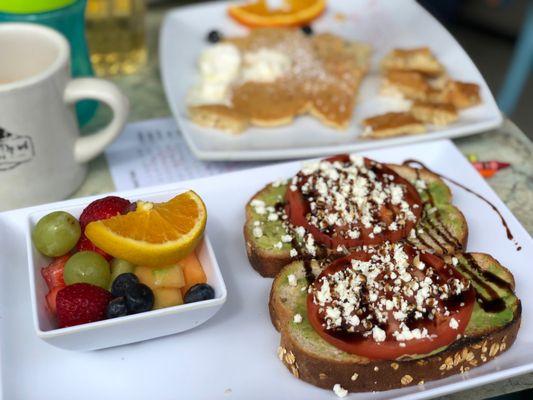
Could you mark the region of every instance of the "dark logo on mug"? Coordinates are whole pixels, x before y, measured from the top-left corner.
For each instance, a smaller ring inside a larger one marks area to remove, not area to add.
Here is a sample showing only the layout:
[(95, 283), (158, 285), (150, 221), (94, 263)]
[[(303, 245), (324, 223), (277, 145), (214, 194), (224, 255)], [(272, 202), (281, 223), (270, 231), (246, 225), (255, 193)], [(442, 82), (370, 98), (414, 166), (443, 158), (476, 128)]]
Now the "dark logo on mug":
[(0, 171), (10, 170), (25, 162), (29, 162), (34, 156), (34, 149), (31, 137), (18, 135), (13, 134), (0, 127)]

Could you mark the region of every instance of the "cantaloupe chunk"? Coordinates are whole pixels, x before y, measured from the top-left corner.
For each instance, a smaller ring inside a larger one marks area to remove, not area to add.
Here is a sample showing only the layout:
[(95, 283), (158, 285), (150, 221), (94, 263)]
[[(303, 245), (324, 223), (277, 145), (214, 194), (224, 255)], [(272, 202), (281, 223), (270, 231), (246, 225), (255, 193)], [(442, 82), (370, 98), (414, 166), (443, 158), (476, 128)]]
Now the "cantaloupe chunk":
[(185, 286), (182, 287), (182, 294), (184, 295), (190, 287), (196, 284), (203, 283), (207, 283), (206, 275), (195, 253), (193, 252), (185, 258), (179, 261), (178, 263), (182, 268), (184, 274), (185, 280)]
[(176, 288), (157, 288), (153, 290), (154, 298), (154, 309), (159, 309), (178, 305), (183, 304), (183, 298), (180, 289)]
[(156, 268), (141, 266), (136, 267), (135, 272), (141, 283), (143, 283), (150, 287), (152, 290), (158, 288), (182, 288), (185, 284), (185, 277), (181, 266), (177, 265), (163, 268)]

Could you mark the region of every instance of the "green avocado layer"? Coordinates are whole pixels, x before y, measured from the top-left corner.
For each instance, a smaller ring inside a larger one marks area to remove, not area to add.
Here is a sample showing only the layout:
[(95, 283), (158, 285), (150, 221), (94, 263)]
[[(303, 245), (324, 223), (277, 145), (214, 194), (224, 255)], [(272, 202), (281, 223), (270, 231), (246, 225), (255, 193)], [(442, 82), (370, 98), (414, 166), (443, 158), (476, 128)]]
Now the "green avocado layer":
[[(348, 360), (352, 355), (344, 352), (336, 348), (324, 340), (314, 329), (310, 324), (307, 317), (307, 308), (306, 303), (307, 295), (307, 291), (301, 291), (302, 287), (307, 287), (307, 282), (304, 276), (298, 279), (296, 287), (289, 287), (288, 282), (288, 275), (294, 273), (294, 268), (289, 267), (282, 270), (276, 279), (281, 287), (277, 290), (284, 293), (293, 292), (295, 297), (294, 302), (291, 307), (291, 311), (302, 316), (302, 323), (289, 322), (290, 328), (297, 331), (300, 338), (306, 341), (315, 348), (319, 348), (321, 352), (334, 353), (340, 360), (344, 359)], [(511, 289), (505, 290), (498, 288), (500, 294), (505, 301), (506, 307), (503, 311), (495, 313), (486, 312), (476, 303), (471, 319), (465, 332), (465, 336), (479, 336), (492, 332), (509, 324), (515, 317), (519, 301)], [(491, 272), (495, 273), (503, 279), (509, 279), (509, 272), (504, 268), (500, 266), (497, 262), (493, 261), (489, 267)], [(429, 354), (410, 356), (409, 359), (423, 358), (441, 352), (447, 348), (447, 346), (438, 349)], [(465, 262), (464, 257), (458, 260)]]

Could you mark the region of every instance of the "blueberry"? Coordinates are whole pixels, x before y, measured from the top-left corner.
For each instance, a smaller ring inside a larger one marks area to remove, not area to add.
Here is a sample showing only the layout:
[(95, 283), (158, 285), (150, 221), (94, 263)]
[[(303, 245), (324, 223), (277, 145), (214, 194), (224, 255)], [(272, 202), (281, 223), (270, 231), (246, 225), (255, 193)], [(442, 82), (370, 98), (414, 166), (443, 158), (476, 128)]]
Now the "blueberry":
[(212, 30), (208, 33), (207, 37), (207, 41), (211, 43), (217, 43), (222, 40), (223, 36), (218, 30)]
[(138, 284), (139, 284), (139, 280), (135, 274), (131, 273), (124, 273), (117, 276), (113, 282), (111, 288), (111, 292), (114, 297), (120, 297), (125, 296), (128, 289)]
[(209, 284), (196, 284), (189, 289), (186, 293), (184, 299), (184, 303), (191, 303), (206, 300), (212, 299), (216, 296), (214, 290)]
[(128, 314), (128, 311), (125, 297), (118, 297), (112, 300), (111, 300), (107, 307), (106, 314), (106, 318), (114, 318), (124, 316)]
[(301, 29), (304, 34), (309, 36), (312, 35), (313, 35), (313, 30), (311, 26), (309, 25), (304, 25), (306, 26), (302, 26)]
[(130, 314), (134, 314), (148, 311), (152, 309), (154, 304), (154, 296), (152, 290), (147, 286), (143, 284), (138, 284), (128, 288), (125, 294), (127, 307)]

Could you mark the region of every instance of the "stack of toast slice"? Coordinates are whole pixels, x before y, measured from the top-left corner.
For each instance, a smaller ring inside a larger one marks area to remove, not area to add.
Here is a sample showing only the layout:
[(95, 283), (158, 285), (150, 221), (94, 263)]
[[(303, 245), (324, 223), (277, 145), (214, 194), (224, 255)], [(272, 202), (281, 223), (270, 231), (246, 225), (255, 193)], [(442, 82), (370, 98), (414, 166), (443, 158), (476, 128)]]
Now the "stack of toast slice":
[(294, 180), (273, 182), (255, 194), (246, 207), (246, 221), (244, 227), (247, 254), (253, 268), (264, 277), (275, 277), (270, 294), (269, 307), (272, 323), (282, 336), (278, 356), (293, 375), (318, 387), (354, 392), (387, 390), (417, 384), (467, 371), (492, 359), (512, 345), (520, 325), (521, 305), (514, 292), (514, 280), (511, 272), (488, 254), (465, 252), (469, 228), (461, 211), (452, 204), (451, 191), (441, 178), (428, 170), (401, 165), (386, 164), (390, 169), (413, 185), (422, 200), (423, 210), (415, 228), (399, 242), (417, 249), (421, 254), (428, 253), (440, 257), (470, 281), (477, 297), (469, 322), (463, 334), (450, 344), (427, 354), (406, 355), (397, 359), (372, 359), (344, 351), (325, 340), (310, 323), (307, 312), (308, 291), (313, 282), (333, 260), (359, 250), (360, 248), (331, 248), (319, 245), (309, 247), (305, 237), (298, 234), (300, 227), (290, 224), (285, 212), (287, 192), (294, 184)]

